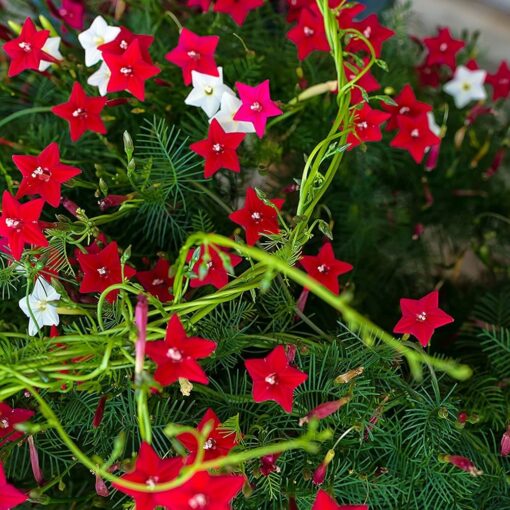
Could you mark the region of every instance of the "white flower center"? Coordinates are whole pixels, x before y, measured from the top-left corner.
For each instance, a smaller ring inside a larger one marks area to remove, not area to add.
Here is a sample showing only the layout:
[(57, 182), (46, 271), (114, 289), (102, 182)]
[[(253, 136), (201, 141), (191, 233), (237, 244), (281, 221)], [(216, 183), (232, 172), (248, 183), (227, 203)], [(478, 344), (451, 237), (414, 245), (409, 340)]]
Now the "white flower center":
[(44, 182), (49, 182), (51, 178), (51, 172), (47, 167), (43, 167), (39, 166), (32, 172), (31, 177), (34, 179), (38, 179)]
[(364, 130), (368, 128), (368, 123), (365, 121), (357, 123), (357, 126), (358, 130)]
[(426, 312), (423, 312), (416, 314), (416, 320), (420, 322), (425, 322), (427, 319), (427, 314)]
[(315, 31), (311, 28), (307, 26), (306, 25), (303, 29), (304, 34), (306, 37), (310, 37), (314, 35)]
[(260, 113), (263, 109), (262, 105), (257, 101), (255, 101), (250, 107), (251, 110), (255, 112), (259, 112)]
[(207, 95), (212, 95), (214, 92), (214, 88), (209, 85), (204, 87), (204, 93)]
[(223, 145), (219, 143), (214, 143), (212, 147), (213, 152), (217, 154), (223, 153), (224, 149), (224, 147)]
[(448, 45), (447, 43), (443, 43), (439, 46), (439, 50), (442, 52), (444, 52), (448, 49)]
[(109, 269), (103, 266), (97, 269), (97, 272), (101, 278), (102, 278), (106, 277), (109, 273)]
[(21, 230), (22, 224), (24, 223), (20, 220), (15, 218), (6, 218), (5, 221), (6, 226), (9, 228), (19, 230), (17, 231)]
[(154, 488), (157, 484), (159, 480), (159, 477), (157, 476), (150, 476), (146, 481), (146, 485), (151, 488)]
[(198, 493), (193, 496), (193, 497), (189, 499), (188, 504), (190, 508), (194, 510), (199, 509), (205, 509), (207, 505), (207, 500), (206, 496), (202, 493)]
[(125, 76), (129, 76), (133, 75), (133, 68), (129, 66), (125, 66), (127, 67), (122, 67), (119, 72)]
[(121, 49), (125, 50), (126, 48), (127, 50), (128, 44), (126, 40), (122, 40), (119, 45)]
[(318, 266), (317, 267), (318, 272), (324, 274), (328, 273), (328, 272), (330, 268), (326, 264), (322, 264)]
[(155, 278), (154, 280), (153, 278), (152, 285), (154, 286), (158, 286), (163, 284), (164, 282), (164, 280), (159, 278)]
[(94, 45), (96, 46), (96, 47), (101, 45), (104, 44), (105, 41), (103, 36), (97, 35), (93, 38)]
[(366, 38), (370, 38), (372, 33), (372, 28), (371, 26), (367, 26), (365, 30), (364, 29), (363, 34)]
[(213, 438), (209, 438), (204, 444), (203, 448), (205, 449), (203, 450), (211, 450), (216, 449), (216, 442)]
[(264, 379), (266, 383), (272, 386), (276, 384), (278, 379), (276, 373), (272, 373), (267, 376)]
[(35, 306), (36, 310), (40, 312), (44, 312), (47, 310), (48, 306), (48, 302), (45, 300), (38, 300)]
[(257, 211), (253, 211), (255, 212), (252, 212), (251, 217), (254, 221), (255, 223), (259, 223), (263, 217), (261, 213)]
[(410, 134), (412, 138), (418, 138), (420, 135), (419, 130), (416, 128), (412, 130)]
[(463, 82), (462, 84), (462, 88), (464, 91), (468, 91), (471, 90), (472, 86), (469, 82)]
[(403, 115), (409, 112), (410, 112), (410, 108), (406, 106), (402, 106), (399, 110), (399, 114), (401, 114)]
[(27, 42), (21, 42), (17, 45), (26, 53), (27, 53), (31, 52), (32, 48), (31, 44)]
[(3, 418), (4, 419), (0, 420), (0, 428), (2, 428), (7, 429), (10, 425), (10, 424), (8, 420), (9, 419)]
[(87, 116), (87, 112), (85, 109), (81, 108), (77, 108), (74, 112), (73, 110), (72, 116), (76, 118), (86, 118)]
[(177, 362), (182, 360), (183, 356), (180, 350), (177, 349), (172, 347), (173, 348), (168, 349), (166, 356), (173, 361)]
[(191, 50), (187, 52), (187, 55), (193, 60), (199, 60), (200, 58), (200, 53), (194, 50)]

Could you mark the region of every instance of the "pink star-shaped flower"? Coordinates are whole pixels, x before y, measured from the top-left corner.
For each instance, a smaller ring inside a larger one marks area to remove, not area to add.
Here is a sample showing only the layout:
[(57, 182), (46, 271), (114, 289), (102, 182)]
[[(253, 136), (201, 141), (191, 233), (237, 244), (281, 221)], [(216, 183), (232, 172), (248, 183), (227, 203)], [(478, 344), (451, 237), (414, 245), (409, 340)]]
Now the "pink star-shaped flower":
[(100, 115), (106, 103), (106, 98), (100, 97), (90, 97), (86, 95), (84, 90), (80, 83), (75, 82), (70, 96), (68, 102), (53, 107), (52, 112), (59, 117), (63, 118), (68, 122), (70, 129), (71, 141), (76, 141), (88, 130), (102, 134), (106, 134), (106, 128), (102, 120)]
[(438, 307), (438, 291), (436, 290), (417, 300), (404, 298), (400, 300), (400, 305), (402, 313), (402, 317), (393, 329), (395, 333), (414, 335), (424, 347), (428, 344), (436, 328), (440, 327), (453, 322), (453, 318)]
[(392, 116), (390, 114), (371, 108), (366, 102), (361, 109), (354, 111), (354, 119), (353, 124), (354, 132), (348, 133), (347, 141), (350, 145), (349, 150), (363, 143), (379, 141), (382, 140), (381, 125)]
[(185, 85), (190, 85), (192, 81), (191, 71), (195, 70), (201, 73), (213, 76), (219, 76), (219, 72), (216, 65), (214, 54), (219, 41), (219, 36), (200, 36), (185, 28), (183, 28), (180, 35), (177, 47), (166, 54), (165, 58), (182, 69), (184, 81)]
[[(0, 402), (0, 447), (6, 443), (16, 441), (24, 436), (24, 433), (15, 429), (15, 425), (26, 422), (34, 416), (34, 411), (28, 409), (18, 408), (13, 408), (2, 402)], [(0, 488), (1, 486), (1, 480), (0, 482)]]
[(492, 99), (495, 101), (500, 98), (505, 99), (510, 95), (510, 68), (507, 61), (503, 60), (500, 64), (496, 72), (496, 73), (487, 75), (485, 82), (491, 85), (493, 89), (493, 94)]
[(453, 71), (456, 67), (456, 54), (465, 46), (465, 42), (462, 40), (458, 40), (453, 38), (448, 28), (439, 28), (437, 36), (424, 38), (423, 42), (427, 48), (428, 52), (425, 63), (427, 66), (440, 65), (446, 65)]
[(0, 462), (0, 510), (9, 510), (13, 509), (27, 500), (28, 496), (17, 489), (12, 485), (7, 482), (2, 464)]
[(291, 413), (293, 405), (293, 395), (296, 388), (307, 380), (308, 375), (290, 365), (283, 345), (278, 345), (267, 357), (260, 359), (250, 359), (245, 361), (245, 366), (253, 382), (252, 394), (255, 402), (274, 401), (278, 403), (286, 412)]
[(214, 6), (214, 11), (227, 14), (239, 25), (243, 24), (250, 11), (260, 7), (264, 5), (264, 0), (217, 0)]
[(242, 102), (241, 106), (234, 116), (234, 120), (252, 122), (255, 128), (257, 134), (261, 139), (264, 134), (268, 118), (280, 115), (283, 113), (278, 107), (275, 102), (271, 100), (269, 84), (269, 79), (254, 87), (238, 82), (236, 83), (236, 87), (239, 93)]

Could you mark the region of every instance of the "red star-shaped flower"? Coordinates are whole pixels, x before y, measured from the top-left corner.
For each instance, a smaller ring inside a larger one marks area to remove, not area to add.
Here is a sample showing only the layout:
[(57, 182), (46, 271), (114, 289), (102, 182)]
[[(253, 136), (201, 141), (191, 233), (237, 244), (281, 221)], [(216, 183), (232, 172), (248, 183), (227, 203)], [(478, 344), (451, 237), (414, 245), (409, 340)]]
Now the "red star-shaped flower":
[(157, 298), (162, 302), (169, 302), (172, 298), (169, 289), (172, 285), (174, 279), (169, 276), (170, 265), (167, 259), (160, 258), (155, 265), (153, 269), (146, 271), (141, 271), (136, 273), (137, 278), (145, 290)]
[(300, 16), (303, 9), (309, 7), (315, 3), (315, 0), (287, 0), (288, 6), (287, 20), (290, 24), (295, 21), (298, 21)]
[(427, 66), (438, 65), (447, 65), (451, 70), (455, 70), (456, 66), (456, 55), (465, 45), (465, 41), (454, 39), (451, 34), (448, 28), (439, 28), (437, 36), (433, 37), (424, 38), (423, 42), (427, 48), (428, 52), (425, 63)]
[(382, 104), (381, 107), (392, 115), (386, 127), (386, 130), (393, 130), (398, 128), (398, 120), (400, 116), (404, 116), (412, 118), (428, 112), (432, 110), (432, 106), (426, 103), (417, 100), (412, 87), (407, 83), (393, 100), (398, 104), (394, 105)]
[(59, 17), (64, 21), (71, 27), (77, 30), (82, 30), (85, 14), (85, 6), (83, 0), (62, 0), (61, 6), (57, 12)]
[(210, 340), (194, 337), (188, 337), (178, 316), (174, 314), (169, 321), (164, 340), (148, 342), (146, 346), (146, 354), (156, 363), (157, 367), (153, 378), (163, 386), (167, 386), (182, 378), (208, 385), (208, 378), (196, 360), (209, 357), (216, 348), (216, 343)]
[(98, 47), (99, 50), (103, 52), (103, 54), (110, 54), (121, 55), (128, 49), (132, 42), (138, 40), (141, 53), (144, 59), (148, 63), (152, 63), (152, 61), (149, 50), (154, 40), (154, 36), (143, 34), (135, 34), (125, 27), (122, 26), (118, 35), (114, 40)]
[(245, 133), (229, 133), (225, 132), (217, 120), (213, 119), (209, 127), (208, 138), (194, 143), (190, 145), (190, 149), (205, 159), (204, 175), (207, 179), (223, 168), (239, 173), (240, 171), (240, 165), (236, 150), (244, 139)]
[(260, 359), (252, 359), (244, 361), (246, 368), (253, 381), (252, 395), (255, 402), (262, 402), (271, 400), (277, 402), (286, 412), (291, 413), (293, 405), (293, 393), (296, 388), (307, 380), (308, 375), (295, 368), (291, 367), (290, 365), (283, 345), (278, 345), (267, 357)]
[(231, 502), (241, 490), (245, 481), (245, 477), (238, 475), (210, 475), (208, 472), (202, 471), (197, 473), (188, 481), (170, 493), (167, 503), (172, 510), (232, 510)]
[(501, 62), (496, 73), (487, 75), (485, 82), (489, 84), (493, 87), (493, 96), (492, 98), (494, 101), (501, 98), (506, 99), (510, 94), (510, 68), (507, 61), (501, 61)]
[[(367, 92), (372, 92), (380, 89), (382, 87), (369, 70), (356, 82), (356, 87), (351, 89), (351, 104), (355, 105), (360, 103), (364, 100), (360, 87)], [(348, 65), (344, 63), (344, 70), (348, 81), (352, 80), (360, 73), (361, 69), (351, 62)], [(365, 66), (368, 64), (368, 59), (364, 59)]]
[(103, 53), (103, 57), (111, 73), (107, 89), (108, 92), (116, 92), (126, 90), (132, 94), (142, 102), (145, 98), (145, 81), (159, 73), (161, 69), (146, 61), (142, 53), (139, 40), (135, 39), (129, 46), (124, 53), (120, 54), (108, 53)]
[(22, 204), (15, 199), (8, 191), (4, 191), (2, 198), (2, 214), (0, 217), (0, 236), (6, 237), (9, 248), (14, 259), (20, 260), (23, 250), (25, 244), (30, 244), (37, 247), (43, 247), (48, 246), (48, 242), (44, 236), (40, 227), (39, 220), (44, 204), (44, 200), (40, 199), (33, 200)]
[[(352, 23), (352, 27), (360, 32), (369, 40), (373, 47), (377, 57), (380, 57), (383, 43), (394, 35), (395, 32), (381, 25), (376, 14), (371, 14), (364, 19), (358, 22), (354, 21)], [(354, 35), (350, 40), (345, 50), (354, 53), (360, 51), (368, 52), (369, 51), (364, 41)]]
[(299, 261), (308, 274), (327, 288), (333, 293), (338, 294), (340, 290), (338, 279), (339, 276), (352, 270), (353, 266), (345, 262), (336, 259), (333, 250), (331, 243), (327, 242), (321, 248), (319, 252), (316, 256), (303, 256)]
[[(116, 242), (112, 242), (96, 253), (78, 253), (77, 258), (83, 274), (83, 278), (80, 287), (80, 292), (85, 293), (98, 292), (102, 292), (110, 286), (115, 284), (122, 283), (123, 279), (120, 259)], [(124, 265), (124, 278), (129, 279), (134, 276), (136, 272), (131, 266)], [(113, 303), (118, 296), (119, 290), (115, 289), (108, 294), (106, 298), (108, 302)]]
[(191, 71), (195, 70), (201, 73), (213, 76), (219, 76), (214, 56), (215, 51), (219, 41), (219, 36), (200, 36), (183, 27), (179, 37), (178, 46), (168, 53), (165, 58), (182, 69), (184, 81), (185, 85), (190, 85), (192, 81)]
[(52, 112), (56, 115), (68, 121), (70, 129), (71, 140), (76, 141), (88, 130), (102, 134), (106, 134), (106, 129), (100, 115), (106, 103), (106, 98), (100, 97), (88, 97), (79, 82), (75, 82), (70, 96), (68, 102), (53, 107)]
[(254, 87), (238, 82), (236, 83), (236, 87), (239, 93), (242, 104), (234, 116), (234, 120), (252, 122), (255, 128), (257, 134), (261, 139), (264, 134), (267, 121), (268, 118), (280, 115), (283, 113), (278, 107), (275, 102), (271, 100), (270, 96), (269, 79)]
[(314, 51), (321, 51), (328, 52), (330, 48), (324, 29), (324, 21), (317, 6), (313, 4), (310, 8), (302, 9), (299, 19), (298, 24), (288, 32), (287, 37), (296, 45), (299, 59), (304, 60), (308, 55)]
[(419, 66), (416, 69), (418, 76), (419, 81), (422, 86), (427, 86), (435, 88), (440, 86), (442, 79), (440, 71), (440, 66), (437, 65), (429, 66), (424, 63)]
[[(367, 8), (363, 5), (355, 2), (349, 2), (348, 4), (343, 6), (338, 13), (337, 18), (340, 28), (344, 29), (353, 28), (354, 24), (354, 19), (362, 12)], [(331, 8), (335, 8), (339, 6), (342, 0), (330, 0), (329, 4)]]
[(0, 510), (9, 510), (13, 509), (24, 502), (28, 499), (27, 495), (26, 495), (7, 482), (2, 464), (0, 462)]
[(371, 108), (366, 102), (360, 110), (355, 110), (353, 124), (354, 132), (348, 133), (347, 141), (350, 145), (349, 150), (363, 143), (379, 141), (382, 139), (381, 126), (384, 122), (390, 118), (390, 114)]
[(414, 335), (424, 347), (428, 344), (436, 328), (446, 325), (454, 321), (453, 318), (438, 307), (438, 291), (436, 290), (417, 300), (404, 298), (400, 300), (400, 305), (402, 313), (402, 317), (393, 329), (394, 333), (409, 334)]
[[(16, 441), (25, 435), (13, 427), (16, 425), (28, 421), (35, 413), (31, 410), (20, 408), (12, 408), (4, 403), (0, 402), (0, 447), (8, 442)], [(0, 485), (1, 487), (1, 480)]]
[(249, 12), (264, 5), (264, 0), (217, 0), (214, 6), (214, 11), (227, 14), (239, 25), (243, 24)]
[(412, 118), (404, 116), (399, 116), (398, 121), (399, 130), (395, 138), (390, 142), (390, 146), (403, 149), (408, 151), (417, 163), (421, 163), (427, 149), (432, 146), (439, 144), (441, 139), (430, 130), (428, 118), (426, 114), (422, 114), (416, 117)]
[(18, 155), (12, 155), (13, 162), (22, 174), (23, 178), (16, 195), (17, 198), (28, 195), (39, 195), (53, 207), (58, 207), (60, 202), (61, 194), (61, 185), (81, 173), (81, 170), (75, 167), (67, 165), (61, 163), (58, 144), (53, 142), (44, 149), (38, 156)]
[[(143, 484), (149, 487), (171, 481), (177, 477), (184, 463), (182, 458), (172, 458), (162, 459), (158, 455), (148, 443), (143, 442), (140, 448), (133, 471), (122, 476), (122, 480)], [(127, 489), (114, 482), (114, 487), (121, 492), (127, 494), (133, 498), (135, 502), (136, 510), (152, 510), (159, 505), (165, 505), (170, 503), (169, 495), (171, 491), (155, 492), (141, 492), (131, 489)]]
[[(266, 204), (258, 197), (254, 188), (248, 188), (246, 192), (246, 198), (244, 207), (230, 214), (229, 217), (233, 222), (243, 227), (246, 233), (246, 240), (249, 245), (254, 245), (263, 234), (276, 234), (280, 232), (277, 211), (272, 207)], [(271, 201), (279, 211), (282, 207), (285, 199), (273, 199)]]
[[(197, 430), (201, 433), (207, 423), (212, 423), (212, 429), (207, 438), (204, 444), (204, 461), (209, 460), (228, 455), (229, 451), (237, 445), (235, 438), (235, 434), (231, 431), (222, 430), (221, 423), (219, 419), (213, 410), (209, 408), (198, 425)], [(194, 436), (189, 433), (184, 433), (177, 436), (177, 438), (186, 448), (190, 455), (189, 461), (193, 462), (197, 452), (197, 442)]]
[(323, 490), (319, 490), (316, 499), (312, 508), (312, 510), (368, 510), (368, 505), (339, 505), (328, 493)]
[(50, 34), (49, 30), (38, 30), (30, 18), (27, 18), (23, 25), (19, 36), (5, 43), (3, 46), (4, 51), (11, 59), (8, 74), (9, 77), (13, 77), (28, 69), (38, 70), (41, 60), (52, 61), (56, 60), (42, 50)]
[[(196, 277), (190, 280), (190, 285), (192, 288), (201, 287), (210, 284), (219, 289), (223, 287), (228, 283), (229, 277), (229, 270), (236, 267), (243, 260), (239, 256), (228, 252), (216, 246), (209, 246), (207, 251), (204, 246), (201, 246), (199, 257), (192, 270)], [(187, 259), (188, 263), (193, 258), (194, 249), (188, 253)], [(225, 268), (224, 260), (226, 258), (227, 266)], [(204, 258), (208, 259), (206, 262)]]

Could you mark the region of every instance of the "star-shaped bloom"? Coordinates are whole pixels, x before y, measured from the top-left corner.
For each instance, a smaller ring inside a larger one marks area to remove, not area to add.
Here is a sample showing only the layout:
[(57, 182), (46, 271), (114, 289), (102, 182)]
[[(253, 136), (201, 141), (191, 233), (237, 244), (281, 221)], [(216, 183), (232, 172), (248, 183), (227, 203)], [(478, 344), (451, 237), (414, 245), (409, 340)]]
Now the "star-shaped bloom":
[[(350, 2), (346, 5), (344, 4), (340, 10), (337, 15), (337, 20), (340, 28), (343, 29), (354, 28), (354, 18), (358, 17), (358, 15), (366, 9), (365, 5), (355, 2)], [(329, 7), (334, 9), (338, 7), (342, 2), (342, 0), (329, 0)]]
[(239, 25), (243, 24), (250, 11), (263, 6), (265, 0), (217, 0), (214, 6), (214, 11), (227, 14)]
[(167, 259), (160, 258), (155, 265), (153, 269), (146, 271), (141, 271), (136, 273), (137, 278), (145, 290), (157, 298), (162, 302), (167, 302), (172, 299), (169, 290), (173, 282), (173, 278), (169, 277), (170, 265)]
[(75, 82), (70, 96), (68, 102), (52, 107), (52, 112), (56, 115), (64, 119), (69, 123), (71, 140), (76, 141), (88, 130), (102, 134), (106, 134), (106, 128), (101, 118), (100, 114), (106, 103), (106, 98), (92, 97), (87, 96), (80, 83)]
[(13, 77), (28, 69), (38, 70), (42, 60), (46, 58), (51, 61), (52, 59), (43, 49), (48, 39), (50, 33), (49, 30), (38, 30), (31, 19), (27, 18), (23, 25), (19, 36), (5, 43), (3, 46), (4, 51), (11, 59), (8, 74), (9, 77)]
[(19, 300), (19, 306), (23, 312), (29, 319), (28, 331), (30, 336), (35, 336), (40, 329), (44, 326), (57, 326), (59, 323), (59, 317), (55, 303), (60, 300), (60, 295), (44, 278), (40, 277), (36, 280), (32, 294)]
[(394, 139), (390, 142), (390, 146), (403, 149), (408, 151), (417, 163), (421, 163), (425, 154), (429, 147), (436, 145), (440, 143), (440, 139), (430, 128), (429, 120), (427, 114), (422, 114), (414, 118), (410, 118), (405, 116), (400, 116), (398, 119), (399, 130)]
[(104, 44), (113, 41), (121, 31), (120, 27), (109, 26), (102, 16), (97, 16), (92, 23), (89, 28), (78, 35), (79, 42), (85, 51), (85, 63), (87, 67), (93, 66), (98, 62), (102, 60), (102, 53), (99, 47)]
[(58, 14), (61, 18), (64, 21), (68, 24), (73, 28), (78, 30), (82, 30), (84, 21), (85, 13), (85, 6), (83, 0), (62, 0), (61, 6), (58, 10)]
[(274, 199), (270, 201), (276, 208), (266, 205), (257, 195), (255, 189), (250, 187), (246, 192), (246, 197), (244, 207), (230, 214), (229, 217), (233, 222), (243, 227), (246, 233), (246, 240), (248, 245), (254, 245), (260, 238), (263, 234), (276, 234), (280, 232), (277, 210), (282, 208), (284, 201), (283, 199)]
[(503, 60), (500, 64), (496, 73), (487, 75), (485, 82), (491, 85), (493, 89), (493, 94), (492, 99), (495, 101), (500, 98), (505, 99), (510, 95), (510, 68), (507, 61)]
[(240, 475), (211, 475), (205, 471), (200, 471), (189, 480), (182, 485), (171, 491), (168, 499), (164, 500), (160, 499), (160, 504), (165, 504), (173, 510), (232, 510), (231, 502), (241, 490), (245, 482), (245, 477)]
[(352, 270), (353, 266), (347, 263), (336, 259), (333, 250), (331, 243), (327, 242), (321, 248), (318, 254), (314, 256), (303, 256), (299, 261), (309, 275), (319, 282), (335, 294), (338, 294), (340, 290), (338, 279), (339, 276)]
[[(193, 288), (201, 287), (209, 284), (219, 289), (225, 286), (229, 280), (229, 273), (232, 273), (234, 268), (242, 261), (242, 258), (216, 246), (209, 246), (207, 250), (204, 246), (200, 246), (198, 259), (191, 269), (195, 277), (190, 280), (190, 286)], [(188, 263), (192, 260), (194, 253), (192, 249), (188, 254), (187, 259)]]
[(350, 145), (349, 150), (363, 143), (379, 141), (382, 139), (381, 125), (392, 116), (390, 114), (371, 108), (368, 103), (364, 103), (363, 107), (359, 110), (355, 110), (353, 125), (354, 131), (348, 134), (347, 141)]
[(428, 344), (436, 328), (440, 327), (453, 322), (454, 320), (451, 316), (439, 308), (438, 301), (439, 292), (435, 290), (422, 298), (417, 300), (404, 298), (400, 300), (400, 305), (402, 313), (402, 317), (393, 329), (394, 333), (409, 334), (415, 336), (424, 347)]
[[(376, 55), (376, 57), (380, 57), (383, 43), (394, 35), (394, 31), (381, 25), (376, 14), (371, 14), (362, 20), (352, 22), (352, 28), (356, 29), (366, 37), (372, 45)], [(364, 41), (354, 35), (350, 40), (346, 47), (346, 51), (354, 53), (360, 51), (369, 52), (368, 48)]]
[(122, 54), (108, 53), (103, 53), (103, 57), (111, 73), (107, 89), (108, 92), (117, 92), (126, 90), (132, 94), (142, 102), (145, 98), (145, 81), (159, 73), (160, 69), (145, 60), (142, 54), (139, 40), (136, 38)]
[(392, 115), (387, 124), (386, 129), (387, 131), (398, 129), (398, 118), (401, 116), (406, 116), (412, 118), (428, 112), (432, 112), (432, 106), (426, 103), (417, 100), (412, 87), (408, 84), (406, 84), (394, 99), (396, 105), (382, 104), (381, 107)]
[(191, 71), (196, 71), (213, 76), (219, 76), (214, 56), (219, 40), (219, 36), (200, 36), (185, 28), (183, 28), (180, 35), (177, 47), (166, 54), (165, 58), (182, 69), (184, 81), (185, 85), (190, 85), (192, 81)]
[[(209, 408), (197, 426), (197, 431), (202, 432), (207, 423), (213, 426), (203, 445), (204, 453), (204, 461), (209, 460), (228, 455), (229, 451), (237, 445), (235, 434), (231, 431), (221, 429), (222, 425), (218, 417), (214, 411)], [(192, 463), (196, 456), (198, 444), (195, 437), (190, 433), (184, 433), (177, 436), (177, 438), (186, 448), (190, 455), (189, 463)]]
[(238, 82), (236, 83), (236, 87), (239, 93), (242, 105), (234, 117), (234, 120), (250, 122), (254, 125), (257, 134), (261, 139), (264, 134), (268, 118), (280, 115), (283, 113), (278, 107), (275, 102), (271, 100), (270, 94), (269, 79), (254, 87)]
[(23, 177), (16, 195), (17, 198), (28, 195), (39, 195), (53, 207), (58, 207), (60, 202), (61, 194), (61, 185), (81, 173), (81, 169), (61, 163), (58, 144), (53, 142), (44, 149), (38, 156), (20, 155), (13, 155), (12, 158), (14, 163), (21, 173)]
[(487, 95), (483, 85), (487, 74), (485, 70), (471, 70), (462, 65), (457, 67), (454, 74), (454, 78), (443, 86), (444, 91), (453, 97), (455, 104), (458, 108), (462, 108), (469, 104), (472, 100), (482, 100), (486, 99)]
[(12, 485), (7, 482), (2, 464), (0, 462), (0, 510), (11, 510), (25, 502), (28, 498), (28, 496), (22, 492), (17, 489)]
[(229, 87), (223, 83), (223, 71), (220, 66), (218, 69), (219, 76), (213, 76), (195, 71), (191, 71), (193, 88), (185, 100), (185, 104), (197, 107), (202, 108), (209, 118), (213, 116), (218, 110), (220, 106), (222, 97), (224, 93), (234, 95), (233, 91)]
[[(0, 402), (0, 447), (7, 443), (16, 441), (25, 435), (24, 433), (15, 429), (15, 425), (26, 422), (34, 416), (34, 411), (28, 409), (18, 408), (13, 408), (2, 402)], [(2, 487), (2, 474), (0, 470), (0, 487)], [(0, 504), (1, 502), (1, 496), (2, 492), (0, 490)]]
[(210, 125), (207, 139), (196, 142), (190, 145), (190, 149), (198, 154), (205, 159), (204, 174), (207, 179), (223, 168), (239, 173), (240, 171), (240, 165), (236, 150), (244, 139), (245, 133), (226, 133), (217, 120), (213, 120)]
[(304, 60), (308, 55), (314, 51), (321, 51), (328, 52), (330, 48), (325, 32), (324, 25), (324, 21), (322, 16), (316, 5), (301, 11), (298, 24), (291, 29), (287, 34), (288, 39), (296, 45), (299, 59)]
[[(116, 242), (112, 242), (96, 253), (78, 253), (77, 259), (83, 273), (83, 277), (80, 287), (80, 292), (85, 293), (102, 292), (110, 286), (115, 284), (122, 283), (123, 279), (121, 263)], [(136, 271), (128, 265), (124, 265), (124, 278), (129, 279), (135, 275)], [(113, 303), (117, 298), (119, 291), (117, 289), (110, 292), (106, 298), (108, 302)]]
[(95, 72), (87, 79), (87, 83), (92, 86), (96, 86), (101, 96), (105, 96), (107, 94), (109, 81), (111, 76), (111, 72), (107, 64), (103, 61), (99, 69)]
[(38, 70), (41, 72), (45, 71), (56, 61), (62, 60), (63, 57), (59, 49), (61, 38), (59, 37), (49, 37), (44, 45), (42, 49), (46, 54), (51, 56), (55, 60), (51, 62), (45, 60), (41, 60)]
[(439, 65), (434, 65), (430, 66), (424, 63), (417, 67), (416, 66), (417, 75), (418, 73), (419, 82), (422, 86), (426, 86), (435, 88), (440, 86), (442, 81), (442, 76), (441, 69)]
[[(351, 89), (351, 104), (355, 105), (360, 103), (364, 100), (360, 88), (365, 90), (367, 92), (372, 92), (380, 89), (382, 87), (369, 70), (356, 81), (355, 87)], [(351, 62), (344, 64), (344, 70), (348, 81), (352, 81), (361, 71), (360, 67)], [(364, 59), (365, 66), (368, 64), (368, 59)]]
[(367, 510), (370, 508), (366, 505), (339, 505), (328, 493), (321, 489), (318, 491), (316, 499), (312, 507), (312, 510)]
[(255, 128), (252, 122), (234, 121), (234, 116), (242, 105), (242, 103), (237, 96), (229, 92), (224, 92), (221, 98), (220, 109), (210, 120), (210, 124), (214, 119), (218, 121), (226, 133), (255, 133)]
[(453, 71), (456, 67), (456, 55), (465, 45), (465, 41), (454, 39), (451, 35), (449, 29), (445, 27), (438, 30), (438, 35), (433, 37), (424, 38), (423, 42), (427, 48), (428, 52), (425, 62), (426, 66), (441, 65), (446, 65)]
[[(134, 470), (122, 476), (122, 480), (143, 484), (151, 487), (174, 480), (179, 474), (183, 466), (183, 459), (178, 457), (162, 459), (147, 442), (142, 442), (135, 464)], [(171, 491), (155, 492), (140, 492), (133, 489), (127, 489), (118, 484), (113, 483), (114, 487), (121, 492), (127, 494), (132, 497), (135, 503), (136, 510), (152, 510), (160, 505), (165, 505), (170, 503), (169, 495)]]
[(33, 200), (22, 204), (15, 199), (8, 191), (4, 191), (2, 198), (2, 214), (0, 217), (0, 236), (6, 237), (9, 248), (14, 259), (19, 260), (21, 257), (25, 243), (33, 246), (40, 247), (48, 246), (48, 241), (44, 236), (40, 227), (39, 220), (44, 204), (44, 200), (40, 199)]
[(308, 375), (290, 365), (283, 345), (278, 345), (269, 355), (261, 359), (250, 359), (245, 361), (245, 366), (253, 382), (252, 395), (255, 402), (275, 401), (288, 413), (292, 413), (294, 390), (308, 379)]
[(196, 360), (209, 357), (215, 351), (217, 344), (210, 340), (197, 337), (188, 337), (178, 316), (174, 314), (169, 321), (164, 340), (148, 342), (146, 346), (146, 354), (156, 363), (157, 368), (154, 374), (154, 379), (163, 386), (168, 386), (182, 378), (208, 385), (208, 379), (205, 373)]
[(147, 63), (152, 63), (152, 61), (149, 50), (154, 40), (154, 36), (143, 34), (135, 34), (125, 27), (121, 26), (118, 34), (115, 39), (98, 47), (103, 54), (104, 59), (104, 54), (111, 53), (118, 55), (122, 55), (136, 39), (138, 40), (141, 52), (144, 59)]
[(287, 16), (287, 20), (290, 24), (295, 21), (298, 21), (302, 11), (306, 8), (308, 8), (314, 4), (316, 0), (287, 0), (288, 7)]

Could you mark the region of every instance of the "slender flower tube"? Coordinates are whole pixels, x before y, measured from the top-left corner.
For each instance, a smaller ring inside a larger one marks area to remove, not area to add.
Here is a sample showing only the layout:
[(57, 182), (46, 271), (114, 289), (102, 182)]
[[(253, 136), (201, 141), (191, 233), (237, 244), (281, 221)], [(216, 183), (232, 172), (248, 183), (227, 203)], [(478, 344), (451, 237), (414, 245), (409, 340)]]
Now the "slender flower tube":
[(136, 353), (135, 362), (135, 379), (138, 380), (143, 370), (146, 343), (146, 339), (148, 315), (148, 302), (146, 297), (142, 294), (138, 296), (138, 302), (135, 311), (135, 322), (138, 333), (135, 349)]

